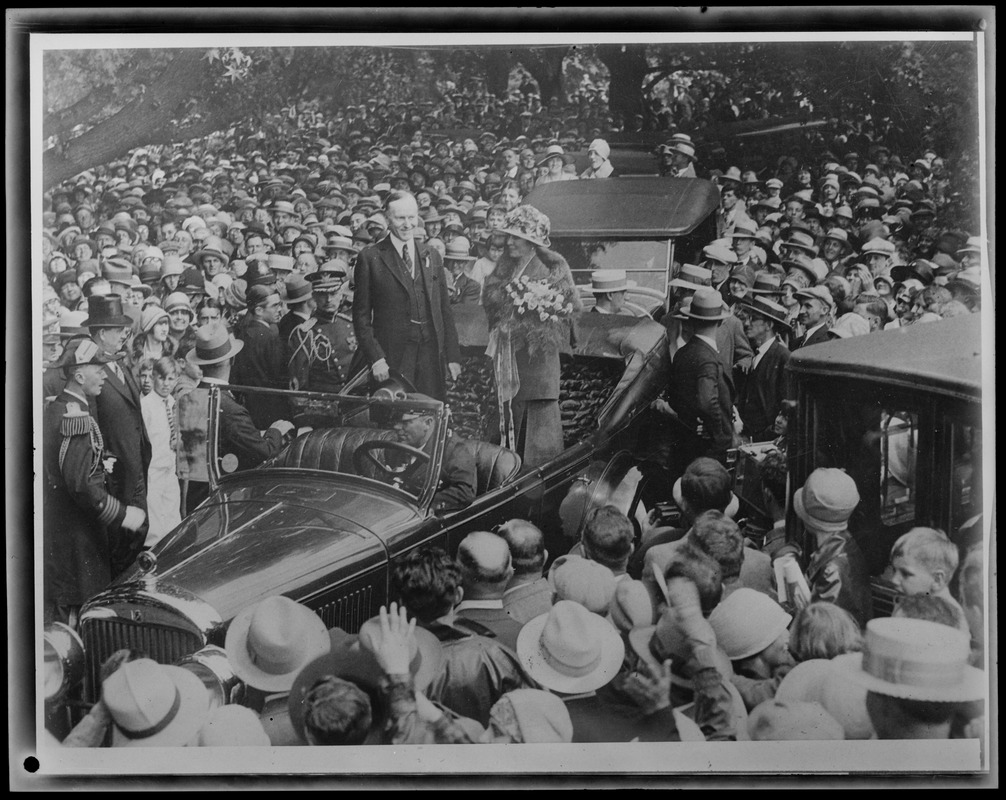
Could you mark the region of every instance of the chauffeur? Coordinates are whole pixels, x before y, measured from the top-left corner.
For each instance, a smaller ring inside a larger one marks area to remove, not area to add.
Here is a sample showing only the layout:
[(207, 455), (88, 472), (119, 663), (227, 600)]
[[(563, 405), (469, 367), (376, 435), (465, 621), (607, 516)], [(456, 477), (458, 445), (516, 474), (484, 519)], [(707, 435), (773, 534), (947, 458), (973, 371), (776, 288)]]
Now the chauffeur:
[[(451, 431), (446, 439), (439, 480), (432, 507), (435, 512), (449, 512), (468, 507), (475, 499), (477, 488), (477, 473), (474, 455), (465, 445), (464, 441)], [(421, 411), (403, 413), (394, 426), (399, 442), (424, 451), (432, 457), (434, 442), (432, 437), (435, 427), (433, 413)], [(407, 480), (413, 489), (421, 489), (425, 471), (417, 468)], [(414, 394), (411, 398), (433, 402), (430, 398)]]

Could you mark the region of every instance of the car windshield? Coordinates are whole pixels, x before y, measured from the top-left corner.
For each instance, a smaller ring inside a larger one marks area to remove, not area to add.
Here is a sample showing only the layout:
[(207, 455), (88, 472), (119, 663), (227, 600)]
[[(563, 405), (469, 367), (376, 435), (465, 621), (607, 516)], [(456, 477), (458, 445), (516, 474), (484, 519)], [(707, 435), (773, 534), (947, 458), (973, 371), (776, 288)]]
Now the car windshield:
[(406, 399), (405, 394), (383, 391), (373, 398), (342, 395), (233, 387), (230, 393), (222, 391), (214, 398), (205, 390), (192, 390), (187, 401), (197, 407), (190, 418), (199, 420), (198, 405), (204, 401), (212, 423), (203, 441), (210, 441), (210, 448), (200, 447), (198, 431), (186, 430), (184, 412), (182, 438), (191, 462), (206, 452), (204, 469), (220, 477), (265, 468), (301, 469), (368, 478), (397, 488), (422, 504), (435, 490), (431, 465), (439, 463), (445, 435), (445, 412), (443, 404), (429, 399)]
[(622, 269), (626, 271), (627, 277), (641, 287), (655, 289), (663, 292), (665, 287), (669, 244), (667, 240), (620, 240), (589, 238), (553, 238), (553, 246), (569, 263), (575, 282), (579, 285), (590, 285), (590, 272), (600, 269)]

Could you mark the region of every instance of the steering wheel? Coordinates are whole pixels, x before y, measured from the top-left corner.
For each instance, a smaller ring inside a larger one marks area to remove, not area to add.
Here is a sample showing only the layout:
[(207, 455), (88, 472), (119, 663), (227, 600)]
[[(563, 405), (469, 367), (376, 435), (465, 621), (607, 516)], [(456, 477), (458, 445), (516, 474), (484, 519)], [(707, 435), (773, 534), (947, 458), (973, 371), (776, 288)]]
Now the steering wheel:
[[(403, 482), (412, 476), (417, 469), (430, 461), (430, 457), (425, 451), (394, 440), (372, 440), (361, 443), (353, 454), (353, 462), (355, 470), (359, 475), (365, 475), (365, 467), (369, 464), (376, 469), (381, 479), (390, 482), (398, 481)], [(416, 459), (400, 471), (393, 470), (376, 458), (372, 453), (377, 450), (391, 450), (400, 452)]]

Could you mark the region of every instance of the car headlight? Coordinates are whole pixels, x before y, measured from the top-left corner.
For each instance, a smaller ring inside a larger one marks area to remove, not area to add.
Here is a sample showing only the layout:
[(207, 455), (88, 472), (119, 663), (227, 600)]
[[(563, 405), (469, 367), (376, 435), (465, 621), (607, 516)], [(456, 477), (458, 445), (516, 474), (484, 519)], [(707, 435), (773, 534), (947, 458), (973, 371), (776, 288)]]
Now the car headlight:
[(85, 656), (83, 642), (76, 632), (66, 624), (54, 622), (46, 625), (43, 638), (44, 644), (43, 672), (44, 684), (44, 697), (46, 702), (53, 702), (60, 699), (72, 688), (82, 680), (85, 670)]
[(176, 665), (193, 673), (201, 680), (209, 695), (211, 709), (227, 704), (239, 702), (242, 698), (244, 685), (236, 675), (230, 665), (225, 650), (215, 645), (207, 646), (179, 660)]

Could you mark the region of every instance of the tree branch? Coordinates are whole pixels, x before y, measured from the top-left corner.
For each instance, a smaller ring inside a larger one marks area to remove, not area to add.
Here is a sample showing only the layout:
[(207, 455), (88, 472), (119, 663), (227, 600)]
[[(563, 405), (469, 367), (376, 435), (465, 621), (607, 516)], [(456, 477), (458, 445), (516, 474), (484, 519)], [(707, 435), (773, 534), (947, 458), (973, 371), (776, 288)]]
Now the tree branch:
[(196, 48), (180, 50), (152, 84), (142, 93), (118, 112), (77, 137), (66, 142), (64, 146), (46, 151), (43, 158), (43, 185), (48, 188), (96, 164), (105, 163), (128, 152), (132, 147), (148, 143), (157, 131), (167, 135), (174, 132), (165, 130), (182, 102), (193, 95), (205, 73), (200, 63), (204, 50)]
[(92, 119), (111, 99), (113, 95), (113, 86), (107, 85), (95, 89), (83, 98), (65, 108), (46, 114), (43, 119), (43, 137), (47, 138), (64, 134), (83, 121)]

